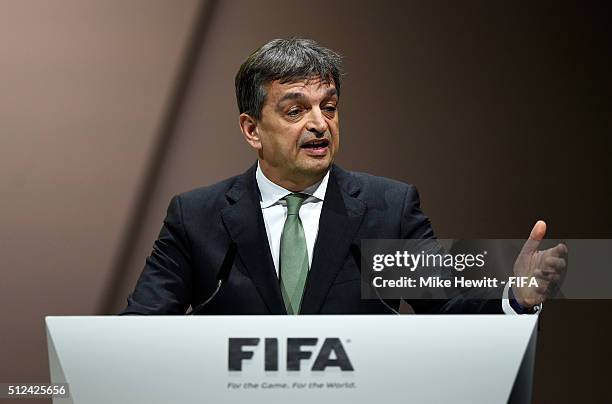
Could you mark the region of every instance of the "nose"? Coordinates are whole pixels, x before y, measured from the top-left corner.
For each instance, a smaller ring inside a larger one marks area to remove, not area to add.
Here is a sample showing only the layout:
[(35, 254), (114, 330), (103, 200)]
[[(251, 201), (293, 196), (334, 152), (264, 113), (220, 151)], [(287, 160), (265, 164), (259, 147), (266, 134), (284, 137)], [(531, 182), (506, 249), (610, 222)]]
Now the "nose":
[(323, 136), (327, 130), (328, 126), (326, 121), (323, 115), (321, 110), (318, 108), (313, 108), (310, 112), (308, 121), (306, 127), (307, 130), (312, 133), (319, 137)]

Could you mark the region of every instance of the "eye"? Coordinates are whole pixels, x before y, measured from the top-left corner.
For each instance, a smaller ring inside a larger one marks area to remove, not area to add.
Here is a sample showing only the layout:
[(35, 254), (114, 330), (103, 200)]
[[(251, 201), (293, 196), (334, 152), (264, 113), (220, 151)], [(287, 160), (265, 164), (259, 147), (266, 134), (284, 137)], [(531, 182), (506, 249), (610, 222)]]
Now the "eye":
[(296, 117), (301, 113), (301, 109), (299, 108), (291, 108), (287, 113), (288, 116), (292, 117)]
[(324, 110), (325, 111), (329, 113), (335, 113), (337, 111), (337, 107), (334, 105), (329, 105), (323, 108)]

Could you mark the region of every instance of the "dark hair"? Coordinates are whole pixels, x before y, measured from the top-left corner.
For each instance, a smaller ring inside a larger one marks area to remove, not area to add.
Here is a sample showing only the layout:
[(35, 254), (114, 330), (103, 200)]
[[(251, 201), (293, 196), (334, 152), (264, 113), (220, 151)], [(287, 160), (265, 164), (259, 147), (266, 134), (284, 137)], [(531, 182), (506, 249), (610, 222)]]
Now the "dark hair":
[(261, 119), (261, 113), (265, 101), (266, 93), (264, 86), (272, 81), (278, 80), (283, 84), (305, 79), (318, 78), (335, 85), (339, 97), (340, 93), (342, 68), (341, 56), (332, 50), (319, 46), (314, 40), (308, 39), (292, 38), (290, 39), (275, 39), (262, 46), (250, 55), (241, 66), (235, 77), (236, 96), (240, 113), (247, 113), (257, 119)]

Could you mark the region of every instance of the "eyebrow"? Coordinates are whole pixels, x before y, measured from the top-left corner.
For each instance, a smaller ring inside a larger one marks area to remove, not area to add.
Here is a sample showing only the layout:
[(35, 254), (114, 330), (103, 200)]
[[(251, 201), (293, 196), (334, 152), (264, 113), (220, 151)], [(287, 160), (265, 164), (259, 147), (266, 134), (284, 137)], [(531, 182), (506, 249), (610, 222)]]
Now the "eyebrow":
[[(278, 104), (279, 104), (287, 100), (293, 100), (305, 98), (304, 94), (301, 92), (290, 92), (285, 94), (279, 99)], [(325, 98), (329, 98), (335, 95), (337, 95), (337, 90), (334, 88), (330, 88), (326, 91), (324, 99)]]

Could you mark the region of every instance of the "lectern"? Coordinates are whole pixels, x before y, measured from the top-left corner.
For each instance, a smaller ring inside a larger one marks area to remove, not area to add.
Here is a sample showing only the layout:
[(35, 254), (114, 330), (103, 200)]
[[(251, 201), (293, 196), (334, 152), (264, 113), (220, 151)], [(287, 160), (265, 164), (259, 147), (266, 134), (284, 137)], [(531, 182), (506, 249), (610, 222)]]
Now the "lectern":
[(538, 316), (486, 315), (429, 315), (377, 316), (352, 315), (348, 316), (150, 316), (46, 317), (51, 382), (69, 384), (70, 397), (54, 399), (54, 403), (242, 403), (320, 404), (325, 403), (485, 403), (530, 402)]

